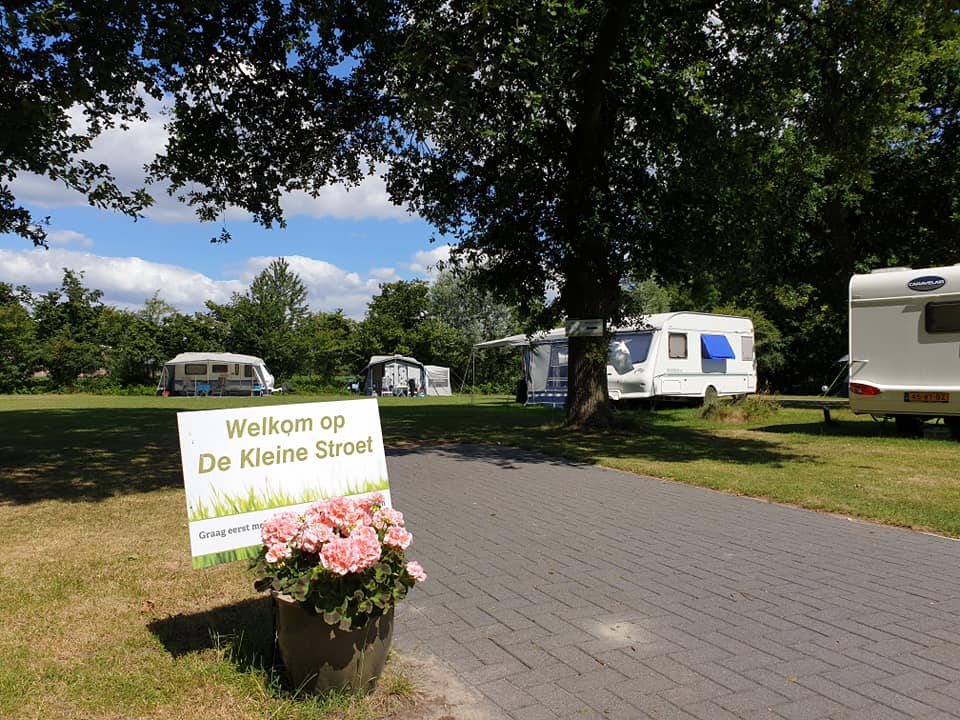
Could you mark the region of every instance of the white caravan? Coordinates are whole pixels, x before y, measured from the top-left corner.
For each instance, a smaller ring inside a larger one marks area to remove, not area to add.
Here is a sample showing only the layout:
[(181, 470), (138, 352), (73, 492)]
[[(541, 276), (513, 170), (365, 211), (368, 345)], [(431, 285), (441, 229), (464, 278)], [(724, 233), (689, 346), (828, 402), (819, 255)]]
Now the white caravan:
[(177, 396), (229, 395), (234, 396), (267, 395), (274, 391), (274, 376), (269, 372), (261, 358), (240, 354), (213, 352), (208, 353), (187, 352), (179, 354), (164, 364), (157, 390), (157, 395)]
[(916, 429), (918, 421), (941, 417), (955, 428), (960, 428), (960, 265), (922, 269), (890, 268), (852, 276), (849, 287), (849, 355), (850, 369), (849, 402), (854, 413), (894, 418), (904, 430)]
[[(751, 320), (745, 317), (689, 312), (673, 312), (644, 316), (636, 328), (618, 328), (613, 331), (608, 357), (607, 380), (609, 397), (614, 400), (653, 399), (702, 399), (708, 401), (719, 396), (742, 396), (757, 391), (757, 379), (754, 349), (754, 332)], [(562, 328), (531, 338), (521, 335), (477, 344), (477, 348), (524, 346), (526, 404), (561, 406), (565, 403), (567, 384), (567, 338)]]

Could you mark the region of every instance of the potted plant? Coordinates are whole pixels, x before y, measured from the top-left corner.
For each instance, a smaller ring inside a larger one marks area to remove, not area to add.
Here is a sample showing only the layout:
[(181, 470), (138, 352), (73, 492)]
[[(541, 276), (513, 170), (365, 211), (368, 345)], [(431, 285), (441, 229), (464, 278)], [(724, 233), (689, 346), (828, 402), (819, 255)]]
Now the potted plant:
[(337, 497), (312, 503), (302, 514), (281, 510), (264, 523), (261, 533), (263, 546), (251, 565), (255, 575), (254, 587), (259, 591), (271, 590), (277, 606), (277, 641), (291, 683), (298, 689), (317, 692), (333, 689), (371, 690), (383, 669), (392, 639), (394, 607), (415, 584), (427, 578), (419, 563), (406, 560), (405, 555), (413, 536), (406, 530), (402, 513), (385, 505), (383, 494), (375, 493), (363, 498)]

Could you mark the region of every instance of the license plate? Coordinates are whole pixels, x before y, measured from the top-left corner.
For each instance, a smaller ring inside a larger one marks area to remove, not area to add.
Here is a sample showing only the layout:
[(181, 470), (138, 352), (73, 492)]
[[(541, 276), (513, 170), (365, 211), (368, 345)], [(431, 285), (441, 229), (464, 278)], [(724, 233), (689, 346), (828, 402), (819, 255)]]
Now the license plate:
[(949, 403), (951, 394), (943, 392), (906, 392), (904, 395), (904, 402)]

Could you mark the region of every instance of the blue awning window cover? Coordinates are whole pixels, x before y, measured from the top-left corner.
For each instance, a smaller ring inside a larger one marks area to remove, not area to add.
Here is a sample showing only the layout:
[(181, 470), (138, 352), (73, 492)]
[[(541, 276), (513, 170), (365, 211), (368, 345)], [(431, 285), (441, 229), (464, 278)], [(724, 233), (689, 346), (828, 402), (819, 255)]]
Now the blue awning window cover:
[(723, 359), (735, 359), (735, 355), (729, 342), (724, 335), (717, 335), (701, 334), (701, 340), (703, 355), (704, 358), (720, 360)]

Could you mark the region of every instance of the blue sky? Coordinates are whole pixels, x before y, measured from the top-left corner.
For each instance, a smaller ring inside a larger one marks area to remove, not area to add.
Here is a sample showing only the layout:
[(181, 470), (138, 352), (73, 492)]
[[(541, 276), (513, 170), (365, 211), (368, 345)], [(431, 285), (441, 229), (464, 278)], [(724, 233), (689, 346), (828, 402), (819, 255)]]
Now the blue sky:
[[(432, 227), (389, 202), (382, 181), (374, 176), (350, 191), (337, 187), (327, 189), (316, 199), (294, 194), (283, 198), (289, 227), (269, 230), (257, 226), (239, 209), (228, 212), (223, 223), (234, 237), (229, 244), (211, 244), (210, 238), (219, 234), (220, 224), (200, 224), (189, 208), (168, 197), (163, 188), (149, 188), (156, 202), (137, 223), (125, 216), (88, 207), (83, 197), (45, 178), (23, 174), (11, 185), (18, 199), (38, 217), (50, 216), (49, 249), (35, 249), (30, 241), (11, 235), (0, 235), (0, 282), (27, 286), (37, 293), (59, 287), (65, 267), (84, 273), (84, 286), (103, 290), (105, 303), (134, 310), (155, 293), (184, 313), (203, 309), (205, 301), (227, 302), (232, 292), (246, 291), (253, 277), (277, 257), (283, 256), (307, 286), (312, 310), (331, 312), (341, 307), (347, 316), (360, 320), (380, 283), (432, 277), (434, 264), (448, 254), (446, 245), (430, 242)], [(88, 157), (109, 164), (124, 189), (142, 186), (143, 166), (162, 148), (165, 137), (161, 119), (135, 124), (126, 132), (114, 131), (97, 140)]]

